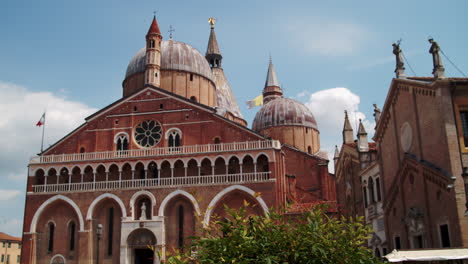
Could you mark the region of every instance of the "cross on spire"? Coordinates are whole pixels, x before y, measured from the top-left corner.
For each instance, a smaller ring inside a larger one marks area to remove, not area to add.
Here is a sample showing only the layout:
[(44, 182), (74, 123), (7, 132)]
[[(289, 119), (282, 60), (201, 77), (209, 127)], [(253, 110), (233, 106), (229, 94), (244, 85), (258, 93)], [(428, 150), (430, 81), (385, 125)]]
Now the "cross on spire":
[(154, 17), (155, 17), (157, 13), (156, 9), (154, 12), (153, 10)]
[(170, 39), (172, 39), (173, 35), (173, 32), (175, 32), (175, 30), (172, 25), (170, 25), (170, 29), (167, 31), (170, 33), (170, 37), (169, 35)]

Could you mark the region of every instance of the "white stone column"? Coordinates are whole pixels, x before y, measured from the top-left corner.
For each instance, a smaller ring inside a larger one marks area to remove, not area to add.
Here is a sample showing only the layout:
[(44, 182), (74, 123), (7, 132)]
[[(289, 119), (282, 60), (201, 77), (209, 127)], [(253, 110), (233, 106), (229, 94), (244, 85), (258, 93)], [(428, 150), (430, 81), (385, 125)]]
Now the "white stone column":
[(97, 172), (93, 172), (93, 190), (95, 190), (96, 180), (96, 176)]
[(174, 168), (172, 164), (171, 166), (171, 185), (173, 185), (174, 170)]
[(119, 170), (119, 189), (121, 187), (122, 177), (122, 172), (123, 171)]

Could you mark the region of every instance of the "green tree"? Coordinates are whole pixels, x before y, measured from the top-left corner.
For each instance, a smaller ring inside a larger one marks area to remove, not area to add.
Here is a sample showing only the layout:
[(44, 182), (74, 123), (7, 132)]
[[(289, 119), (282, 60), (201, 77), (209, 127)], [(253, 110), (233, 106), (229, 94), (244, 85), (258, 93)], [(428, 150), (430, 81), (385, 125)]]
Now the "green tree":
[(213, 222), (210, 227), (201, 231), (202, 235), (193, 238), (192, 246), (186, 250), (186, 254), (179, 254), (168, 258), (167, 263), (175, 264), (190, 263), (234, 263), (245, 264), (250, 263), (281, 264), (350, 263), (380, 263), (367, 248), (363, 246), (370, 233), (370, 228), (364, 225), (361, 217), (355, 220), (327, 216), (324, 206), (317, 206), (300, 215), (291, 215), (284, 212), (273, 211), (267, 216), (247, 216), (246, 204), (239, 209), (225, 208), (227, 217)]

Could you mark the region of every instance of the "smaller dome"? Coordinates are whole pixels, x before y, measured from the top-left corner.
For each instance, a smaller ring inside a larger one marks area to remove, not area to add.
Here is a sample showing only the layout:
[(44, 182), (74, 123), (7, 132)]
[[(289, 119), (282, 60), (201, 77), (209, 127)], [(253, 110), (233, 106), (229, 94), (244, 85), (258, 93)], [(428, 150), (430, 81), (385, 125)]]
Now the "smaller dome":
[(311, 111), (303, 104), (293, 99), (287, 98), (279, 98), (266, 103), (257, 113), (253, 122), (252, 129), (257, 132), (270, 127), (281, 126), (301, 126), (318, 129), (316, 121)]

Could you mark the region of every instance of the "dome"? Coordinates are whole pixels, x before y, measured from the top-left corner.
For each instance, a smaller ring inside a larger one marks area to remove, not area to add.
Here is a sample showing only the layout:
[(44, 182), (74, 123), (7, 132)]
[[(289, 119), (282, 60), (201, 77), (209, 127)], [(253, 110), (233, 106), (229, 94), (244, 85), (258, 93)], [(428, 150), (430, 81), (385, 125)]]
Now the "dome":
[[(161, 70), (176, 70), (189, 72), (197, 74), (212, 80), (211, 68), (203, 55), (198, 50), (187, 44), (173, 40), (161, 41)], [(145, 71), (146, 59), (146, 48), (142, 48), (137, 53), (130, 61), (128, 65), (125, 78), (127, 78), (136, 73), (140, 73)]]
[(270, 127), (281, 126), (301, 126), (318, 129), (316, 121), (311, 111), (303, 104), (293, 99), (287, 98), (279, 98), (266, 103), (257, 113), (253, 122), (252, 129), (257, 132)]

